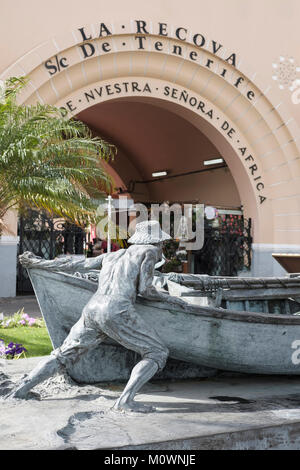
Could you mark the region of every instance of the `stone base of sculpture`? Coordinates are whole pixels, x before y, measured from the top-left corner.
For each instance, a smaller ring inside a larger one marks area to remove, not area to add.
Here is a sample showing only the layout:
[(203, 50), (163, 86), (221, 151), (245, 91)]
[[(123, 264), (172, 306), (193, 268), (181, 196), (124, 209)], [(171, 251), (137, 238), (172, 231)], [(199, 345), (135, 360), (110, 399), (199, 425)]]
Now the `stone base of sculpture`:
[[(68, 373), (72, 379), (79, 383), (84, 383), (89, 384), (105, 382), (125, 382), (129, 379), (131, 371), (140, 358), (137, 354), (130, 350), (126, 350), (120, 346), (114, 345), (103, 344), (96, 349), (88, 352), (79, 359), (78, 362), (68, 369)], [(211, 377), (217, 374), (218, 370), (169, 358), (164, 369), (156, 374), (153, 379), (157, 380), (190, 379), (207, 377)]]

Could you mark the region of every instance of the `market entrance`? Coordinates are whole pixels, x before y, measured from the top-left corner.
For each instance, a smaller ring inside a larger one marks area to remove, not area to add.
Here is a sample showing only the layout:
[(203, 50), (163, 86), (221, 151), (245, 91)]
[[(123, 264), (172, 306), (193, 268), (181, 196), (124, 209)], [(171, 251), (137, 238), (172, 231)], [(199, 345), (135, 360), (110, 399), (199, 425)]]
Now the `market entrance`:
[(214, 215), (205, 217), (205, 240), (203, 248), (188, 253), (188, 266), (184, 265), (176, 254), (180, 249), (178, 242), (172, 242), (166, 249), (167, 263), (162, 270), (175, 271), (186, 269), (195, 273), (206, 273), (212, 275), (235, 275), (251, 266), (251, 252), (252, 232), (251, 219), (245, 217), (238, 189), (230, 170), (227, 165), (223, 155), (210, 139), (185, 116), (184, 118), (177, 105), (166, 107), (164, 103), (156, 100), (132, 98), (108, 101), (88, 108), (76, 116), (87, 124), (96, 133), (119, 147), (117, 157), (108, 168), (116, 182), (116, 192), (115, 197), (127, 195), (133, 202), (146, 204), (150, 211), (151, 204), (201, 204), (214, 210)]

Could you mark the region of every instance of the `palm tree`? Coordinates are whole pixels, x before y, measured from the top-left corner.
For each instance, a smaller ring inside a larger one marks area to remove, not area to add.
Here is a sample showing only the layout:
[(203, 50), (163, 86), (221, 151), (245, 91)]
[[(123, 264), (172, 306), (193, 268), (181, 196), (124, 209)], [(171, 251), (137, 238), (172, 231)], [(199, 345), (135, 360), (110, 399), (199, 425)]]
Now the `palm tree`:
[(3, 229), (3, 218), (9, 209), (16, 208), (20, 211), (25, 207), (45, 209), (52, 215), (61, 216), (78, 224), (93, 223), (96, 219), (96, 209), (99, 203), (99, 198), (111, 190), (112, 181), (101, 165), (101, 161), (113, 158), (116, 152), (116, 148), (99, 138), (93, 137), (88, 127), (80, 121), (74, 119), (66, 120), (62, 115), (59, 109), (53, 106), (38, 104), (29, 106), (18, 105), (16, 99), (19, 92), (26, 83), (25, 79), (12, 78), (6, 81), (4, 94), (0, 103), (0, 234)]

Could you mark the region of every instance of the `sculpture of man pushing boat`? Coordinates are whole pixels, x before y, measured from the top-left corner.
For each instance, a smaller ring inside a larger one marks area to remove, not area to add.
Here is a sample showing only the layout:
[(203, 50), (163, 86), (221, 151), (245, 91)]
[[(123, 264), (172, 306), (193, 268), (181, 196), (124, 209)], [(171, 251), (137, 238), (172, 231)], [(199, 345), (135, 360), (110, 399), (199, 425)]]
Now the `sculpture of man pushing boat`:
[(81, 317), (73, 327), (62, 345), (53, 351), (50, 356), (40, 362), (36, 368), (10, 393), (9, 397), (16, 398), (25, 398), (30, 390), (36, 385), (56, 373), (60, 366), (67, 367), (75, 363), (80, 356), (89, 350), (99, 345), (106, 337), (110, 337), (125, 347), (139, 353), (142, 359), (133, 369), (129, 380), (122, 394), (115, 404), (114, 409), (124, 411), (150, 412), (154, 409), (134, 401), (134, 397), (143, 385), (153, 377), (156, 372), (164, 367), (168, 354), (168, 350), (158, 336), (154, 329), (141, 318), (136, 311), (134, 305), (138, 294), (150, 300), (166, 301), (175, 304), (182, 305), (186, 302), (158, 291), (152, 286), (155, 264), (162, 259), (162, 247), (163, 241), (169, 239), (169, 235), (162, 231), (157, 221), (147, 221), (137, 224), (135, 233), (129, 240), (131, 246), (127, 249), (121, 249), (116, 252), (103, 254), (97, 257), (78, 261), (68, 258), (57, 259), (52, 261), (42, 260), (31, 254), (26, 253), (20, 257), (23, 266), (71, 272), (100, 268), (98, 290), (83, 309)]

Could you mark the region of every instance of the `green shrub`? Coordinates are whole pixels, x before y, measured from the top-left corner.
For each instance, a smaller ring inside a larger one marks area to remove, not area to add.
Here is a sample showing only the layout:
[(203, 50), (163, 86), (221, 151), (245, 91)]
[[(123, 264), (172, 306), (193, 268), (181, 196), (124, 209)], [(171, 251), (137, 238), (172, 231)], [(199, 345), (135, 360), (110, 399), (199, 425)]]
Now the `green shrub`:
[[(14, 328), (4, 329), (0, 330), (0, 340), (2, 340), (6, 350), (15, 348), (9, 348), (9, 344), (13, 343), (25, 348), (27, 350), (19, 356), (17, 352), (20, 348), (16, 348), (16, 353), (14, 357), (8, 354), (6, 355), (4, 350), (0, 356), (1, 358), (10, 359), (14, 359), (26, 357), (27, 358), (32, 357), (49, 355), (53, 349), (46, 327), (42, 328), (37, 328), (25, 327), (23, 328), (18, 327)], [(1, 349), (1, 343), (0, 345), (0, 351)]]
[(36, 319), (31, 317), (24, 312), (24, 307), (11, 316), (4, 316), (0, 313), (0, 358), (9, 359), (17, 359), (27, 357), (41, 356), (50, 354), (53, 348), (46, 328), (44, 320), (40, 318)]

